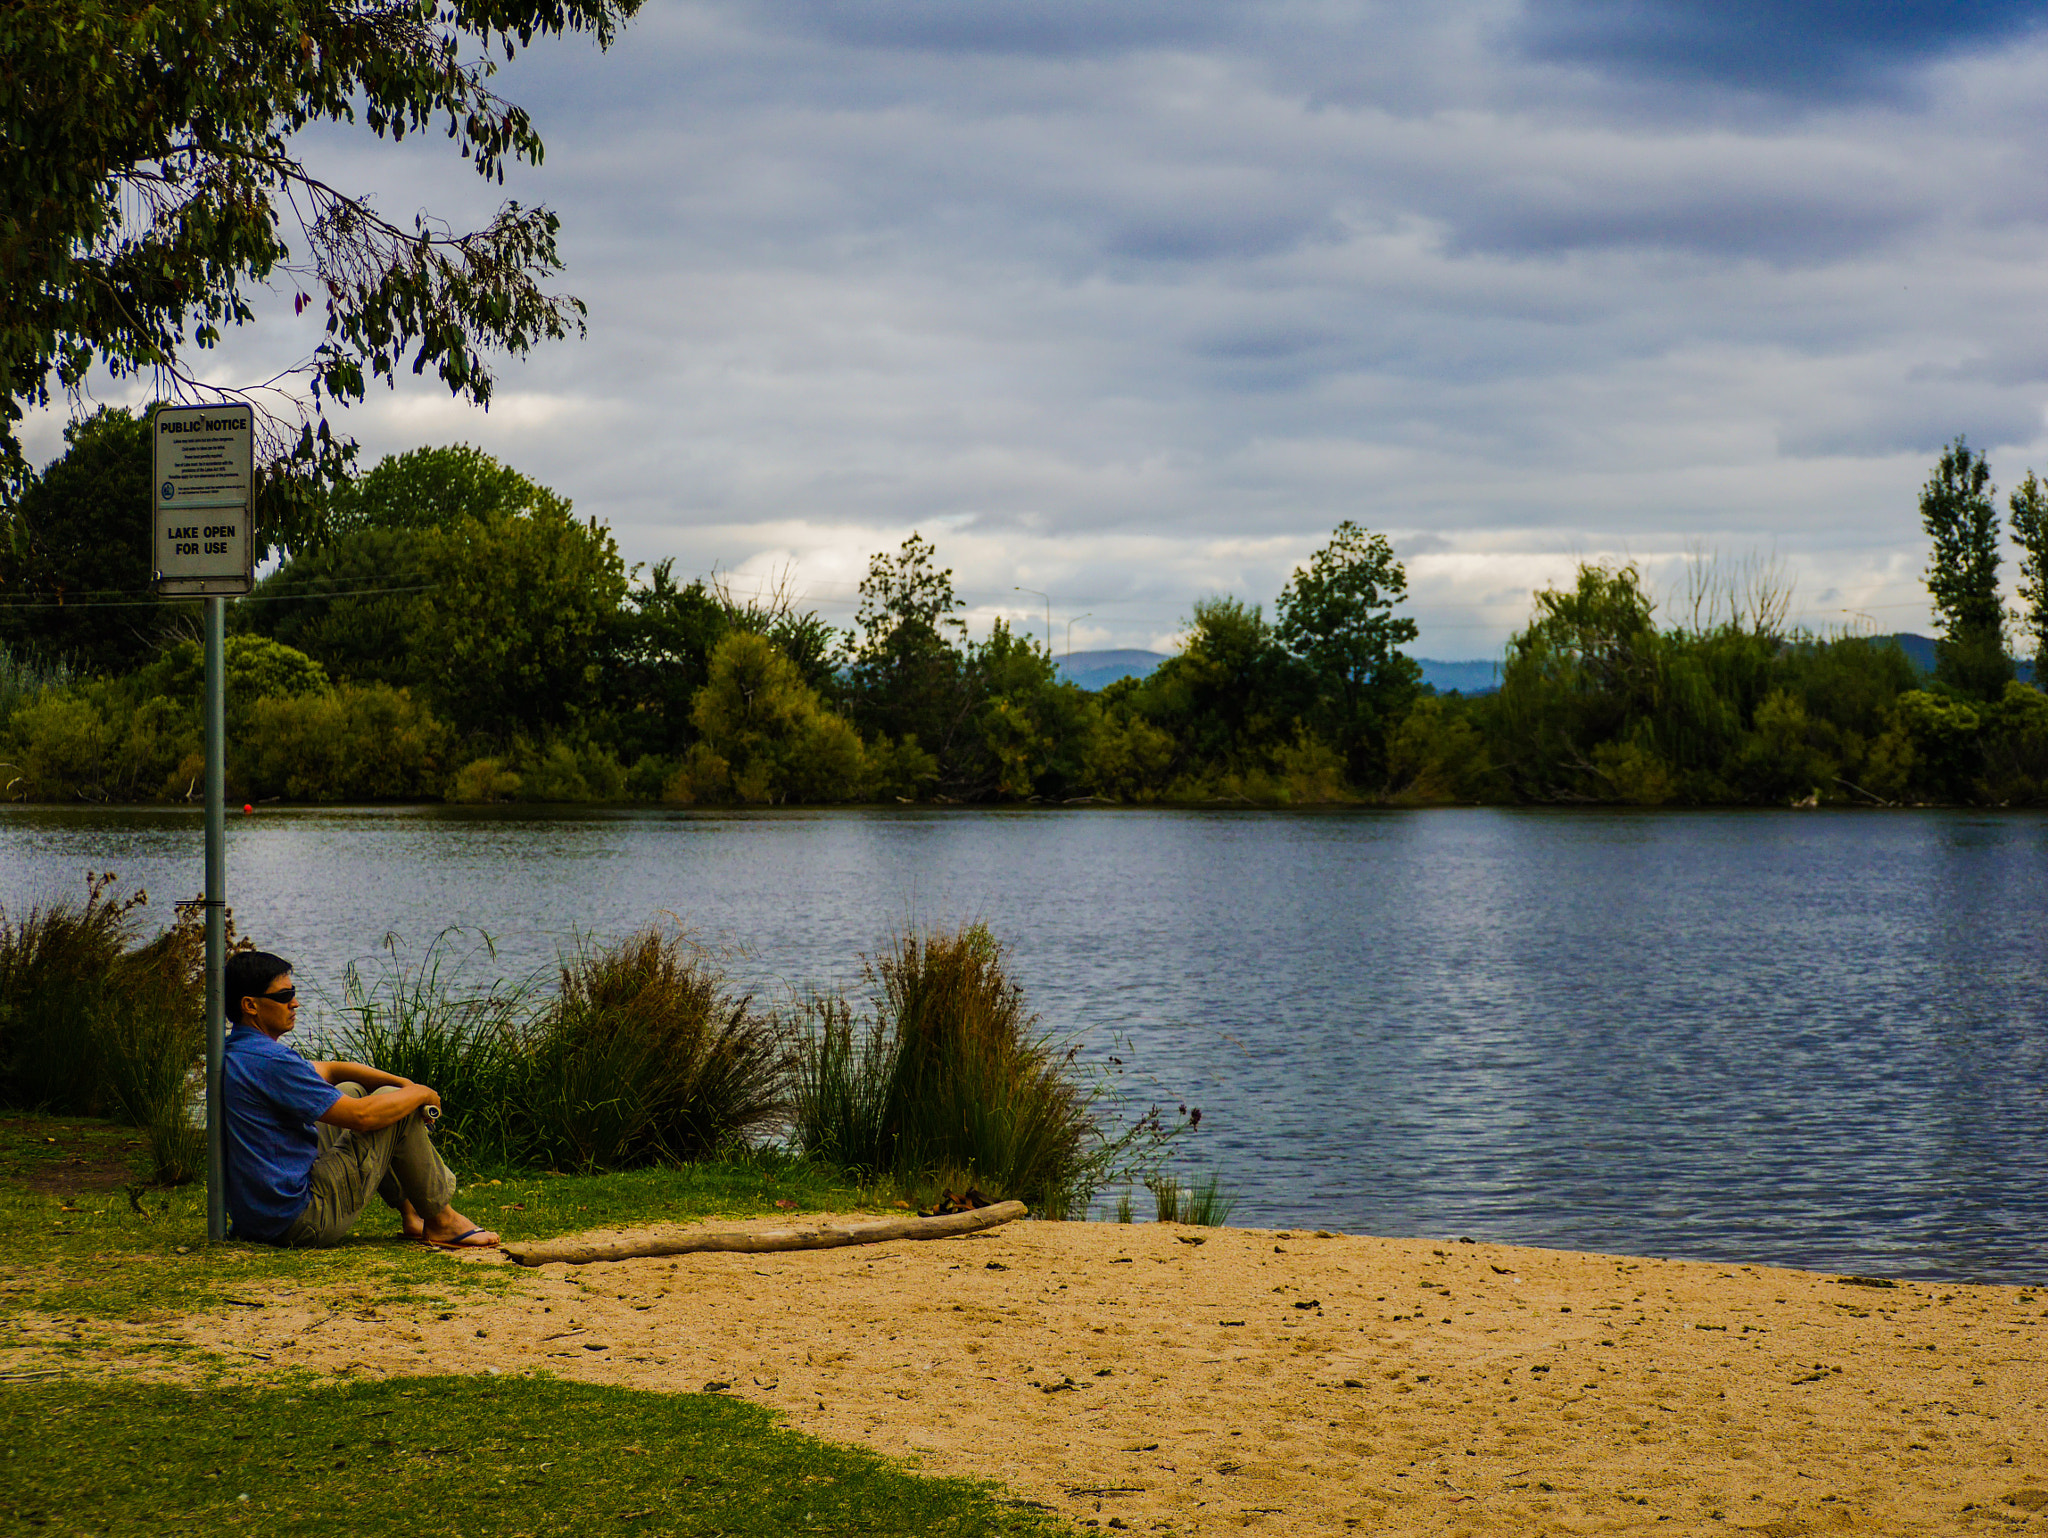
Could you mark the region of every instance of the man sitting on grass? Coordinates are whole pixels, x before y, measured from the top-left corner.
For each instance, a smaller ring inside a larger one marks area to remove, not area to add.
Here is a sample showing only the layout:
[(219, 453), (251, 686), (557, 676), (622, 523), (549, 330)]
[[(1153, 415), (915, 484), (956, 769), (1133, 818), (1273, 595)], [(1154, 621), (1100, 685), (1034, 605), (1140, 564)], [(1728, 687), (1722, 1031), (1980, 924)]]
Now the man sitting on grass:
[(279, 1040), (295, 1027), (297, 1003), (289, 962), (254, 950), (230, 956), (225, 969), (225, 1009), (230, 1026), (224, 1065), (226, 1201), (235, 1237), (295, 1247), (335, 1245), (350, 1231), (375, 1193), (400, 1212), (406, 1236), (450, 1248), (494, 1247), (500, 1240), (450, 1206), (457, 1182), (429, 1141), (429, 1120), (440, 1113), (440, 1096), (432, 1089), (360, 1063), (305, 1060)]

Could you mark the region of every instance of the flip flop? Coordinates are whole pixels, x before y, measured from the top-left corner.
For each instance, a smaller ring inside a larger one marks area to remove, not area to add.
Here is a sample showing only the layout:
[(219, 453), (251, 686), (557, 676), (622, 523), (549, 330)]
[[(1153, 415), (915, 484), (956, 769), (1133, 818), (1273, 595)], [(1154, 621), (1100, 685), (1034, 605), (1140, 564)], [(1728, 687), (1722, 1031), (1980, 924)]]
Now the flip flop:
[(425, 1240), (431, 1247), (449, 1249), (461, 1249), (498, 1247), (501, 1241), (495, 1235), (484, 1242), (473, 1244), (468, 1241), (476, 1237), (490, 1232), (481, 1228), (473, 1228), (452, 1239), (443, 1241)]

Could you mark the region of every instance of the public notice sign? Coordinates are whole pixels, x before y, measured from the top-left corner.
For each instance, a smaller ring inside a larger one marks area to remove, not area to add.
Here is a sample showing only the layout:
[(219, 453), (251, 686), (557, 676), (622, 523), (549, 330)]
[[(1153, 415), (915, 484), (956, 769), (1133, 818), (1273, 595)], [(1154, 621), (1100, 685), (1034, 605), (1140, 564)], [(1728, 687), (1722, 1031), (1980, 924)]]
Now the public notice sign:
[(154, 583), (161, 595), (230, 595), (246, 593), (252, 588), (253, 546), (250, 517), (253, 476), (253, 410), (247, 404), (160, 407), (153, 419)]

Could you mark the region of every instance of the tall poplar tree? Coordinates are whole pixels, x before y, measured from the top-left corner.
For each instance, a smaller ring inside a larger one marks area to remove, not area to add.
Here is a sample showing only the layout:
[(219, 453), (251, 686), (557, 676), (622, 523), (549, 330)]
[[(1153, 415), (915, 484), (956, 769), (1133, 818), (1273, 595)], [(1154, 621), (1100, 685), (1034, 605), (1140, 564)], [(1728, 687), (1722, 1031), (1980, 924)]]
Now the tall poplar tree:
[(1937, 644), (1937, 678), (1976, 698), (1995, 699), (2013, 674), (2005, 643), (2003, 605), (1999, 591), (2000, 529), (1989, 472), (1984, 456), (1971, 450), (1960, 435), (1941, 456), (1919, 499), (1923, 526), (1933, 543), (1925, 581), (1942, 631)]
[(2048, 693), (2048, 486), (2042, 486), (2031, 470), (2010, 497), (2011, 531), (2021, 551), (2019, 594), (2023, 604), (2021, 623), (2032, 644), (2034, 656), (2034, 679), (2036, 688)]

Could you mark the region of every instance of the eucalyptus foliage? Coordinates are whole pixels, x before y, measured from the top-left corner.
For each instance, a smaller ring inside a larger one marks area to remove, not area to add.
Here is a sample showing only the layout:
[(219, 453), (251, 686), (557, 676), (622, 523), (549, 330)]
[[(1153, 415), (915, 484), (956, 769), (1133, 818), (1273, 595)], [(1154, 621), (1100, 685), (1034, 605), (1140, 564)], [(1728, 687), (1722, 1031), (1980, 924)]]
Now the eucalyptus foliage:
[[(269, 417), (268, 530), (274, 542), (293, 549), (314, 533), (319, 498), (304, 494), (345, 466), (351, 449), (328, 429), (325, 403), (361, 400), (370, 381), (431, 371), (457, 396), (483, 405), (492, 394), (491, 350), (519, 352), (582, 327), (583, 305), (543, 286), (560, 265), (555, 214), (508, 200), (482, 229), (459, 233), (424, 213), (399, 223), (317, 174), (302, 157), (308, 128), (345, 123), (392, 142), (437, 127), (483, 178), (502, 183), (508, 165), (540, 163), (544, 145), (529, 115), (491, 90), (496, 54), (508, 59), (540, 37), (580, 31), (606, 47), (640, 0), (47, 0), (20, 0), (0, 10), (0, 458), (15, 483), (25, 474), (17, 430), (24, 411), (80, 386), (93, 368), (159, 378), (163, 392), (200, 400), (234, 392), (296, 409), (296, 434)], [(243, 393), (205, 385), (194, 357), (255, 316), (255, 290), (274, 283), (324, 319), (321, 341), (293, 374)]]

